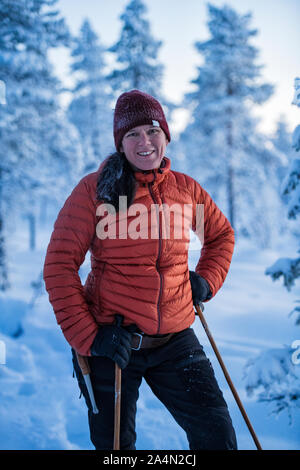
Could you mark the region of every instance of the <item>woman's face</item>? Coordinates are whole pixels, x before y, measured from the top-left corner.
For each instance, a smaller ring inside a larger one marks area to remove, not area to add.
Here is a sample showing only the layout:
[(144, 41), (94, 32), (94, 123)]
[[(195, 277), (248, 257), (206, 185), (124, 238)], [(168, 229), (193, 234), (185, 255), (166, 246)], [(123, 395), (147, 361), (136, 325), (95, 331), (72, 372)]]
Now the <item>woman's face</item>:
[(134, 170), (150, 170), (160, 167), (161, 161), (165, 154), (165, 151), (168, 141), (164, 132), (160, 127), (147, 124), (135, 127), (128, 131), (123, 138), (120, 150), (125, 153), (125, 155)]

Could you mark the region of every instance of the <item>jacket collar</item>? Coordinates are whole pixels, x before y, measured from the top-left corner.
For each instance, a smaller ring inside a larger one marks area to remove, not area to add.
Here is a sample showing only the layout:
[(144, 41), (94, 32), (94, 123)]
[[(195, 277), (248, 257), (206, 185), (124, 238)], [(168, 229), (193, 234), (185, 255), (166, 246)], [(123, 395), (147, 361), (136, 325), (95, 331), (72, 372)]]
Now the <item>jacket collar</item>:
[(170, 171), (171, 163), (170, 159), (166, 157), (163, 157), (160, 167), (157, 169), (142, 171), (138, 171), (134, 172), (134, 176), (136, 180), (140, 183), (155, 183), (159, 184), (164, 178), (166, 174)]

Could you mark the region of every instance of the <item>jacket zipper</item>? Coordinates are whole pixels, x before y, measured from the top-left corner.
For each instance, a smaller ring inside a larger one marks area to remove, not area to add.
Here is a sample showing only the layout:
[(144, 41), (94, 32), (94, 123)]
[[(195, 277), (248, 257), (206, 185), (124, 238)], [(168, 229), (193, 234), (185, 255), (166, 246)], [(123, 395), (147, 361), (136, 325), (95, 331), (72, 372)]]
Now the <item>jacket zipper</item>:
[[(161, 317), (160, 308), (160, 304), (162, 293), (163, 285), (163, 281), (162, 276), (160, 270), (159, 262), (161, 254), (162, 242), (162, 237), (160, 220), (159, 211), (158, 214), (158, 218), (157, 216), (158, 221), (159, 233), (159, 239), (158, 254), (156, 262), (156, 268), (160, 278), (160, 286), (158, 300), (157, 304), (158, 320), (158, 326), (157, 333), (155, 334), (159, 334), (160, 330)], [(150, 194), (154, 203), (154, 204), (158, 205), (154, 195), (152, 188), (152, 183), (148, 183), (148, 186)]]

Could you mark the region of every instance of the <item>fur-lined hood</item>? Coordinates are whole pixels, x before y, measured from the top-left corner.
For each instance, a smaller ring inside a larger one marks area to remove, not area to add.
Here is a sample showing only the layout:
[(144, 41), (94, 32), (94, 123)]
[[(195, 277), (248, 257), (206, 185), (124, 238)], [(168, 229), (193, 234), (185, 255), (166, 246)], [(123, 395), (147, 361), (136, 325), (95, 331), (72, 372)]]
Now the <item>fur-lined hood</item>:
[(134, 199), (136, 191), (136, 182), (152, 182), (157, 176), (162, 174), (170, 169), (170, 160), (164, 157), (159, 168), (155, 170), (139, 171), (135, 172), (130, 165), (124, 154), (119, 152), (116, 152), (108, 157), (99, 167), (99, 174), (97, 182), (96, 196), (98, 201), (100, 201), (111, 204), (118, 210), (119, 208), (119, 196), (127, 196), (128, 207), (131, 205)]

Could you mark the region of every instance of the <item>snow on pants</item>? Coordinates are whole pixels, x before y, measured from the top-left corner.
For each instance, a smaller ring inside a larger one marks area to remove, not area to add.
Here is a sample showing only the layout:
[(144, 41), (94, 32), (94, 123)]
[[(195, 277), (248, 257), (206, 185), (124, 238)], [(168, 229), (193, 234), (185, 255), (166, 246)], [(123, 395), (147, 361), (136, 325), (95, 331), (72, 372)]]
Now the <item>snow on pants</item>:
[[(122, 370), (121, 405), (120, 449), (135, 449), (136, 436), (135, 422), (139, 389), (143, 377), (158, 398), (166, 407), (179, 425), (183, 428), (186, 433), (189, 444), (190, 450), (235, 450), (237, 446), (235, 433), (229, 413), (221, 391), (217, 383), (210, 361), (206, 356), (192, 328), (188, 328), (172, 336), (168, 343), (155, 348), (132, 351), (130, 362), (126, 368)], [(114, 382), (115, 368), (112, 360), (104, 357), (89, 357), (92, 384), (97, 405), (100, 411), (97, 415), (93, 413), (84, 380), (73, 352), (73, 361), (75, 373), (81, 390), (85, 398), (88, 409), (89, 424), (91, 441), (97, 450), (104, 450), (113, 449), (114, 419)]]

